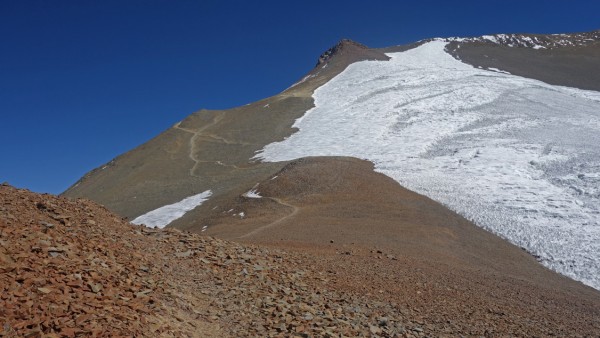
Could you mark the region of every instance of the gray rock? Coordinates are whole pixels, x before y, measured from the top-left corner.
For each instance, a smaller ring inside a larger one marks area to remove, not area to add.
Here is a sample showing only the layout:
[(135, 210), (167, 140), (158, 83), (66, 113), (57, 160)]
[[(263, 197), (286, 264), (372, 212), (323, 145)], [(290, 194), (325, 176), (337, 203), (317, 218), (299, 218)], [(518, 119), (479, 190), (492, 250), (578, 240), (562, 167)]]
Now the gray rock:
[(188, 251), (182, 252), (176, 252), (175, 255), (176, 257), (181, 258), (185, 258), (190, 257), (193, 253), (193, 251), (189, 250)]

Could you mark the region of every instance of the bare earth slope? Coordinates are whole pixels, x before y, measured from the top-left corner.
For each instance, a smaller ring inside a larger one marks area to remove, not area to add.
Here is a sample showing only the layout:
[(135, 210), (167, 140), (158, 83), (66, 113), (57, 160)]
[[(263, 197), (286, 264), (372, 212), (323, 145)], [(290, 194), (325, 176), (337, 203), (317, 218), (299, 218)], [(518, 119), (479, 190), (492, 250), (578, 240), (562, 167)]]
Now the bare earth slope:
[[(93, 202), (36, 194), (4, 185), (0, 187), (0, 335), (9, 337), (24, 336), (66, 337), (85, 336), (107, 336), (282, 337), (286, 336), (405, 337), (447, 336), (596, 336), (600, 331), (600, 298), (597, 292), (542, 268), (518, 249), (484, 232), (465, 237), (461, 229), (473, 226), (439, 207), (424, 215), (424, 226), (400, 224), (392, 236), (406, 235), (405, 245), (398, 248), (372, 242), (352, 244), (344, 234), (345, 225), (328, 225), (327, 241), (335, 237), (339, 242), (320, 245), (287, 241), (284, 246), (263, 231), (247, 237), (246, 241), (262, 241), (279, 248), (234, 243), (174, 230), (153, 230), (128, 224)], [(281, 227), (289, 227), (295, 217), (304, 217), (312, 225), (310, 208), (337, 208), (326, 203), (328, 196), (320, 187), (326, 182), (336, 192), (348, 191), (347, 176), (369, 172), (370, 164), (351, 159), (308, 159), (288, 165), (281, 174), (281, 180), (294, 179), (278, 188), (265, 186), (262, 192), (272, 194), (285, 205), (299, 208), (298, 212), (280, 223)], [(431, 201), (397, 187), (401, 202), (399, 214), (409, 214)], [(364, 210), (356, 208), (357, 221), (347, 223), (351, 233), (362, 223), (377, 230), (380, 224), (369, 224), (359, 217)], [(464, 248), (455, 255), (443, 248), (484, 241), (474, 249)], [(306, 172), (323, 174), (323, 178), (303, 176), (308, 189), (300, 189), (294, 182)], [(487, 250), (509, 258), (485, 264)], [(343, 171), (339, 179), (326, 175), (330, 169)], [(385, 176), (373, 179), (374, 185), (390, 183)], [(342, 205), (349, 208), (353, 204), (350, 196)], [(361, 186), (368, 197), (374, 193)]]

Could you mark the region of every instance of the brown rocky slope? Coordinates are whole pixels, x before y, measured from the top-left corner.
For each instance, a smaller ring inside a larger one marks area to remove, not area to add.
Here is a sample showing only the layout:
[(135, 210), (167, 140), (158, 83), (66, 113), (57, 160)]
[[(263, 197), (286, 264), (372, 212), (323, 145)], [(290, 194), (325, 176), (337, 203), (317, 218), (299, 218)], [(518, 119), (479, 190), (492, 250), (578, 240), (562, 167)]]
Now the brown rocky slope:
[[(317, 157), (300, 159), (287, 164), (283, 169), (252, 187), (262, 198), (246, 198), (242, 193), (230, 203), (209, 200), (205, 202), (206, 218), (188, 219), (183, 222), (193, 229), (208, 226), (204, 234), (257, 244), (317, 253), (321, 258), (313, 263), (324, 271), (337, 267), (338, 283), (356, 290), (368, 290), (375, 296), (382, 295), (382, 299), (408, 304), (431, 322), (442, 323), (450, 316), (459, 317), (465, 327), (487, 330), (490, 320), (485, 311), (504, 313), (491, 321), (502, 320), (506, 326), (500, 332), (529, 335), (535, 332), (522, 329), (539, 325), (551, 318), (556, 327), (582, 326), (592, 325), (589, 332), (598, 332), (599, 322), (592, 318), (600, 312), (600, 295), (597, 291), (544, 268), (531, 256), (521, 249), (480, 228), (432, 200), (405, 189), (388, 177), (374, 172), (371, 162), (350, 158)], [(568, 315), (575, 310), (585, 321)], [(439, 308), (440, 301), (445, 305), (443, 310)]]
[[(240, 244), (172, 229), (157, 230), (131, 225), (93, 202), (38, 194), (4, 185), (0, 187), (0, 314), (1, 336), (158, 336), (237, 337), (244, 336), (353, 337), (357, 336), (388, 337), (462, 336), (597, 336), (600, 332), (600, 298), (597, 292), (537, 266), (527, 274), (528, 263), (514, 262), (514, 273), (503, 276), (502, 264), (493, 264), (488, 268), (460, 255), (443, 261), (432, 259), (446, 249), (427, 254), (443, 236), (423, 237), (428, 231), (406, 232), (411, 240), (420, 240), (423, 245), (403, 250), (367, 242), (359, 245), (330, 229), (329, 235), (317, 234), (325, 243), (288, 240), (280, 246), (280, 234), (259, 231), (242, 239), (266, 244)], [(313, 223), (305, 209), (312, 203), (327, 206), (311, 171), (325, 174), (331, 160), (308, 159), (287, 166), (280, 174), (282, 179), (297, 178), (298, 173), (305, 173), (302, 192), (292, 183), (263, 188), (261, 192), (280, 196), (283, 202), (300, 207), (308, 226)], [(343, 174), (328, 185), (334, 193), (343, 196), (345, 176), (371, 170), (367, 162), (341, 158), (332, 167)], [(406, 191), (406, 213), (428, 200)], [(443, 213), (432, 217), (458, 217)], [(463, 260), (469, 267), (453, 262)], [(383, 175), (379, 183), (388, 184)]]

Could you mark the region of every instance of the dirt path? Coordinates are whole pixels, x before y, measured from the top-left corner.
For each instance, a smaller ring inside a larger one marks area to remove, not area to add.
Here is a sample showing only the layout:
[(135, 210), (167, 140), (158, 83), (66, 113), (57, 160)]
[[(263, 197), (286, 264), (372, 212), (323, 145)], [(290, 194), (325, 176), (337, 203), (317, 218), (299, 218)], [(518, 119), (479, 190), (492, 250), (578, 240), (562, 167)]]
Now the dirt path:
[(208, 128), (215, 126), (224, 118), (224, 112), (222, 112), (215, 116), (211, 122), (197, 129), (193, 129), (185, 128), (180, 126), (181, 122), (176, 123), (173, 127), (174, 128), (193, 135), (192, 136), (189, 141), (189, 158), (195, 163), (190, 170), (190, 176), (196, 176), (194, 173), (199, 163), (215, 163), (221, 166), (230, 167), (240, 170), (245, 170), (245, 169), (232, 164), (227, 164), (220, 161), (203, 161), (196, 157), (196, 152), (197, 142), (199, 138), (204, 138), (206, 142), (217, 142), (230, 145), (234, 144), (237, 145), (254, 145), (249, 143), (232, 141), (214, 134), (205, 132)]
[[(219, 139), (212, 136), (212, 134), (204, 134), (204, 131), (220, 122), (224, 117), (224, 111), (215, 116), (211, 122), (197, 129), (192, 129), (180, 127), (181, 122), (176, 123), (173, 128), (183, 131), (187, 133), (193, 134), (189, 141), (189, 158), (195, 163), (190, 170), (190, 176), (195, 176), (194, 173), (199, 163), (205, 163), (208, 161), (203, 161), (199, 159), (195, 156), (196, 150), (196, 140), (201, 137), (206, 137), (213, 138), (219, 140)], [(225, 166), (231, 166), (237, 168), (236, 166), (223, 164), (221, 161), (217, 161), (213, 163)], [(222, 142), (227, 143), (224, 139), (221, 139)]]
[(176, 123), (173, 128), (189, 133), (193, 134), (189, 141), (189, 147), (190, 149), (188, 157), (195, 163), (192, 167), (189, 172), (190, 176), (195, 176), (194, 172), (197, 166), (201, 161), (194, 155), (196, 151), (196, 138), (202, 136), (202, 132), (207, 129), (215, 125), (221, 121), (224, 116), (223, 112), (215, 116), (211, 122), (197, 129), (191, 129), (180, 127), (181, 122)]
[(246, 238), (261, 232), (266, 229), (274, 227), (280, 224), (293, 217), (299, 212), (300, 208), (286, 202), (281, 199), (274, 197), (262, 197), (267, 198), (287, 207), (292, 208), (292, 212), (289, 214), (275, 221), (255, 229), (248, 233), (237, 238)]

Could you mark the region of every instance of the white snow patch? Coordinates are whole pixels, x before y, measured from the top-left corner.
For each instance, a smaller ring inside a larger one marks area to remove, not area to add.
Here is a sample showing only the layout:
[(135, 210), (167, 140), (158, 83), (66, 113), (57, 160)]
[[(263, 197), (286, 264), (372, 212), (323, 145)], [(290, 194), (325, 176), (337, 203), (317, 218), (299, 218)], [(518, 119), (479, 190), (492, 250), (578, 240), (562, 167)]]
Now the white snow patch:
[(550, 85), (534, 80), (475, 68), (456, 60), (444, 51), (446, 42), (436, 40), (402, 53), (391, 53), (391, 61), (367, 61), (351, 64), (347, 69), (314, 92), (314, 107), (293, 124), (300, 130), (283, 141), (267, 145), (256, 157), (269, 161), (283, 161), (309, 156), (352, 156), (373, 161), (377, 170), (391, 177), (408, 188), (439, 201), (485, 228), (532, 252), (546, 266), (600, 290), (600, 178), (594, 176), (600, 169), (600, 93)]
[(484, 38), (482, 39), (488, 40), (494, 43), (498, 43), (498, 42), (495, 36), (489, 35), (485, 35), (481, 37)]
[(255, 190), (257, 189), (251, 189), (242, 195), (243, 197), (250, 198), (262, 198), (262, 196)]
[(310, 74), (305, 76), (299, 81), (295, 83), (291, 86), (288, 89), (292, 88), (300, 84), (305, 82), (306, 81), (319, 75), (319, 72), (318, 72), (314, 74)]
[(195, 208), (200, 205), (209, 198), (213, 193), (209, 190), (186, 198), (178, 202), (158, 208), (138, 217), (134, 219), (131, 223), (136, 224), (142, 224), (152, 228), (163, 228), (173, 221), (183, 216), (187, 212)]
[(512, 74), (510, 72), (504, 71), (497, 68), (489, 67), (488, 70), (500, 73), (508, 74)]
[(258, 183), (254, 185), (252, 189), (241, 195), (244, 197), (249, 198), (262, 198), (262, 197), (257, 190), (259, 183)]

